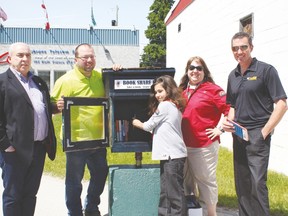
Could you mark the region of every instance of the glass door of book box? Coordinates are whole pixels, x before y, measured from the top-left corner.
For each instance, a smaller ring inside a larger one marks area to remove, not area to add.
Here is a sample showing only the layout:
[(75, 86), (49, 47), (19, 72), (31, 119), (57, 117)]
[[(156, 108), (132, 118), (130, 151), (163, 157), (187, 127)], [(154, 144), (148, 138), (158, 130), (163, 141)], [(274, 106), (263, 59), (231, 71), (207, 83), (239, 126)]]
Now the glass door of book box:
[(63, 120), (62, 131), (63, 129), (63, 150), (66, 152), (87, 150), (94, 149), (101, 147), (109, 147), (109, 131), (108, 124), (109, 104), (109, 100), (106, 98), (99, 98), (77, 97), (64, 97), (64, 109), (62, 114)]

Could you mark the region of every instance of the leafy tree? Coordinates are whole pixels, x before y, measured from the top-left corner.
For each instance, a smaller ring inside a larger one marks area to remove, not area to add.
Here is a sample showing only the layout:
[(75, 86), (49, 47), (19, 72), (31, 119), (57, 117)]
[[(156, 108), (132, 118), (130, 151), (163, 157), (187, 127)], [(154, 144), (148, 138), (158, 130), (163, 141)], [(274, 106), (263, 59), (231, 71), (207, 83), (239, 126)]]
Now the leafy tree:
[(155, 0), (153, 4), (152, 4), (150, 8), (150, 12), (148, 16), (150, 23), (145, 33), (146, 36), (149, 40), (149, 44), (144, 47), (144, 52), (142, 56), (140, 66), (143, 67), (151, 66), (154, 67), (166, 67), (166, 26), (164, 20), (166, 16), (173, 4), (175, 0)]

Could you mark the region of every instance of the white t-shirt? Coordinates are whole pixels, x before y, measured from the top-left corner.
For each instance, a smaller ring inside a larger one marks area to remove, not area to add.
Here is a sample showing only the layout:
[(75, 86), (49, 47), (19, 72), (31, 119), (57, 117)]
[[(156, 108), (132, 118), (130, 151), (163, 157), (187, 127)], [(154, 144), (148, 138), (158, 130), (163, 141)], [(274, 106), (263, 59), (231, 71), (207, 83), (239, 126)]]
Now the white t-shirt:
[(168, 160), (169, 158), (173, 159), (178, 158), (182, 158), (187, 156), (187, 150), (185, 144), (183, 140), (181, 128), (182, 114), (176, 106), (175, 104), (169, 101), (160, 102), (156, 111), (150, 118), (148, 121), (144, 122), (143, 129), (146, 131), (153, 131), (152, 160)]

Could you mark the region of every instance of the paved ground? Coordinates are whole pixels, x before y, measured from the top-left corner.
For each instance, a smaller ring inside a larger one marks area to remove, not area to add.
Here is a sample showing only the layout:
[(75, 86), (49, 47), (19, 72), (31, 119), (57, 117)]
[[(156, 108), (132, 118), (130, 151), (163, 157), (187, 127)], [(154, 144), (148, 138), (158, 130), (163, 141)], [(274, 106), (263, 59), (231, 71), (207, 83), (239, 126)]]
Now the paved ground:
[[(38, 194), (37, 204), (36, 207), (35, 216), (63, 216), (67, 215), (67, 212), (65, 204), (64, 187), (64, 180), (46, 175), (44, 175), (42, 179), (41, 185)], [(108, 216), (108, 186), (107, 184), (101, 198), (100, 210), (103, 216)], [(237, 212), (222, 208), (218, 208), (218, 216), (238, 216)], [(84, 195), (87, 189), (87, 182), (84, 182), (83, 187), (83, 195), (82, 200), (84, 200)], [(1, 195), (2, 193), (3, 187), (1, 183), (0, 190)], [(0, 204), (0, 216), (2, 213), (2, 205)], [(2, 198), (0, 195), (0, 203), (2, 202)]]
[[(65, 193), (64, 180), (46, 175), (43, 175), (42, 180), (38, 194), (37, 203), (36, 205), (35, 216), (63, 216), (67, 215), (67, 212), (65, 204)], [(108, 216), (108, 186), (106, 186), (101, 199), (102, 201), (100, 207), (103, 216)], [(2, 196), (0, 196), (0, 215), (2, 215)], [(86, 192), (87, 188), (87, 182), (84, 182), (83, 187), (83, 192)], [(0, 192), (2, 195), (3, 187), (1, 182), (0, 188)], [(84, 200), (85, 193), (81, 193), (83, 194), (82, 200)]]

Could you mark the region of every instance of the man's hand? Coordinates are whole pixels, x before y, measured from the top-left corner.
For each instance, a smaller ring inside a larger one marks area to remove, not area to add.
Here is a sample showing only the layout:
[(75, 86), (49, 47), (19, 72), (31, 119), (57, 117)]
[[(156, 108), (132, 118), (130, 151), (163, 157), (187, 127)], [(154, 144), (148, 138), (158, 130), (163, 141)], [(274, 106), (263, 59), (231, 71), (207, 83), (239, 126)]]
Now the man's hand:
[(112, 67), (112, 68), (114, 71), (118, 71), (122, 69), (122, 66), (118, 64), (114, 64)]
[(5, 152), (15, 152), (16, 151), (14, 147), (13, 146), (9, 146), (6, 150), (5, 148)]
[(64, 97), (62, 96), (56, 103), (57, 108), (59, 112), (63, 112), (62, 111), (64, 108)]
[(229, 132), (234, 132), (235, 130), (233, 124), (227, 120), (227, 117), (225, 117), (222, 123), (222, 126), (221, 126), (224, 131)]

